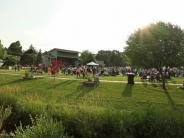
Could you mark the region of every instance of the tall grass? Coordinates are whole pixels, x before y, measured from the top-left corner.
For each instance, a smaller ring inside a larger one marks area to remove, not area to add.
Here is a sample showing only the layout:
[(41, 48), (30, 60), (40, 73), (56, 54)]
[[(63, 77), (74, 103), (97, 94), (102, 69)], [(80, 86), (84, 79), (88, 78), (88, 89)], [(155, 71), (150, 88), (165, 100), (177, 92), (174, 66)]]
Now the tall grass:
[(6, 121), (6, 119), (10, 116), (11, 112), (11, 107), (7, 107), (5, 108), (4, 106), (0, 106), (0, 129), (2, 132), (2, 129), (4, 121)]
[[(109, 108), (109, 109), (101, 107), (95, 106), (86, 107), (85, 105), (79, 106), (80, 105), (73, 106), (66, 104), (53, 105), (41, 103), (43, 104), (24, 102), (20, 104), (17, 99), (15, 100), (11, 97), (6, 97), (6, 104), (14, 105), (11, 115), (6, 120), (7, 122), (3, 124), (7, 126), (10, 122), (17, 126), (17, 130), (14, 129), (16, 137), (31, 137), (35, 138), (40, 137), (66, 137), (67, 135), (72, 136), (76, 138), (109, 138), (130, 137), (139, 138), (146, 137), (150, 138), (154, 137), (165, 137), (169, 138), (174, 137), (182, 137), (184, 134), (184, 113), (178, 110), (169, 110), (161, 109), (156, 105), (149, 105), (145, 108), (141, 110), (130, 111), (124, 110), (120, 110)], [(42, 116), (45, 112), (46, 116)], [(34, 117), (30, 118), (30, 115)], [(40, 117), (35, 117), (38, 115)]]
[(132, 137), (139, 138), (146, 137), (150, 138), (154, 137), (168, 137), (166, 138), (175, 137), (182, 137), (184, 134), (184, 113), (177, 111), (174, 112), (170, 110), (156, 109), (159, 107), (153, 106), (149, 106), (144, 109), (140, 111), (132, 111), (132, 112), (124, 110), (121, 111), (104, 109), (105, 110), (99, 110), (97, 107), (95, 112), (94, 107), (92, 111), (89, 109), (85, 110), (84, 108), (74, 109), (67, 109), (61, 114), (63, 123), (68, 133), (76, 137), (85, 138), (107, 138)]
[(4, 85), (6, 86), (1, 86), (0, 89), (0, 93), (7, 93), (16, 94), (20, 92), (21, 90), (22, 89), (18, 86), (12, 86)]
[(15, 132), (15, 137), (18, 138), (70, 138), (64, 133), (64, 129), (62, 123), (63, 122), (54, 121), (54, 120), (43, 115), (39, 116), (41, 117), (31, 118), (32, 126), (27, 126), (25, 130), (22, 125), (19, 126)]

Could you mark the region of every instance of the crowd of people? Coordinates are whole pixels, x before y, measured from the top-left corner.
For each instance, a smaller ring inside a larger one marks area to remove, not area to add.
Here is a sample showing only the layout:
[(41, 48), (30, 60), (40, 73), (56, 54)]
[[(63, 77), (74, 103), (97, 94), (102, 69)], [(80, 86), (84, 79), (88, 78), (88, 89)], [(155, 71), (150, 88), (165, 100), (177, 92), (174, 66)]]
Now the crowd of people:
[[(51, 66), (47, 68), (42, 65), (37, 65), (39, 66), (31, 66), (31, 71), (35, 73), (50, 72), (48, 73), (55, 74), (56, 72), (60, 72), (64, 74), (65, 75), (76, 75), (78, 79), (79, 78), (87, 78), (88, 74), (90, 73), (94, 75), (97, 74), (103, 76), (111, 76), (122, 75), (126, 75), (126, 74), (130, 68), (131, 67), (108, 67), (102, 68), (95, 66), (82, 66), (72, 67), (70, 66), (66, 67), (62, 67), (57, 70), (57, 71)], [(151, 81), (161, 81), (161, 76), (160, 72), (156, 69), (155, 68), (149, 69), (140, 69), (134, 68), (130, 70), (137, 76), (139, 76), (142, 78), (140, 79)], [(164, 66), (163, 70), (163, 74), (166, 79), (170, 79), (172, 77), (184, 77), (184, 67), (179, 68), (173, 67), (175, 68), (165, 68)], [(14, 71), (19, 71), (21, 67), (19, 65), (15, 65), (14, 69), (16, 70)]]
[[(76, 75), (77, 78), (81, 78), (82, 77), (84, 79), (86, 79), (89, 75), (90, 74), (94, 75), (93, 76), (98, 73), (97, 68), (98, 67), (94, 67), (90, 66), (92, 67), (86, 66), (79, 66), (75, 67), (61, 67), (59, 70), (62, 74), (67, 75)], [(52, 67), (49, 67), (48, 70), (49, 73), (53, 74), (56, 72), (54, 72)]]
[[(29, 67), (31, 72), (36, 73), (40, 73), (47, 72), (52, 75), (54, 75), (58, 72), (59, 72), (65, 75), (76, 75), (77, 78), (81, 78), (86, 79), (90, 76), (94, 77), (95, 76), (110, 76), (123, 75), (121, 76), (127, 75), (127, 74), (131, 69), (131, 72), (135, 74), (135, 76), (137, 76), (141, 77), (142, 80), (154, 82), (160, 82), (162, 79), (162, 75), (164, 76), (166, 80), (171, 78), (172, 77), (184, 77), (184, 67), (179, 68), (173, 67), (175, 68), (169, 68), (163, 67), (162, 70), (163, 71), (162, 74), (156, 69), (155, 68), (149, 69), (141, 69), (126, 67), (106, 67), (104, 68), (96, 66), (79, 66), (75, 67), (67, 66), (69, 67), (64, 67), (56, 68), (59, 70), (54, 70), (56, 69), (52, 66), (50, 66), (47, 68), (41, 64), (37, 66), (33, 66)], [(21, 68), (23, 68), (19, 65), (15, 65), (14, 68), (15, 71), (20, 71)], [(183, 80), (183, 84), (180, 88), (184, 89), (184, 82)]]
[[(140, 69), (140, 70), (135, 72), (135, 74), (138, 74), (143, 80), (156, 81), (161, 81), (161, 76), (160, 72), (156, 69)], [(166, 79), (170, 79), (172, 77), (184, 77), (184, 68), (163, 68), (162, 71), (163, 71), (162, 73), (165, 78)]]

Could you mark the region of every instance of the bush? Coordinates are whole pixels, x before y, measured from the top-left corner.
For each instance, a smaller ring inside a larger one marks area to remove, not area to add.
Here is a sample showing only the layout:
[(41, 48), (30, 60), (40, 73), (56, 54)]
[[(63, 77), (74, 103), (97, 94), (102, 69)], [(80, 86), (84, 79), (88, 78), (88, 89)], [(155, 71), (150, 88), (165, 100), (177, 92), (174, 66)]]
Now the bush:
[(27, 78), (34, 78), (33, 73), (27, 70), (25, 72), (25, 77), (24, 75), (25, 80)]
[(17, 128), (15, 126), (20, 124), (21, 121), (23, 125), (26, 126), (31, 124), (31, 121), (29, 117), (30, 113), (33, 116), (35, 116), (35, 111), (33, 111), (29, 110), (29, 106), (25, 107), (24, 108), (25, 104), (26, 103), (19, 103), (18, 100), (19, 100), (16, 96), (8, 94), (1, 94), (0, 97), (0, 105), (4, 105), (5, 108), (10, 107), (11, 107), (11, 112), (7, 118), (3, 121), (2, 128), (3, 129), (7, 132), (13, 131)]
[(0, 130), (2, 130), (3, 124), (4, 121), (10, 116), (11, 112), (11, 107), (8, 107), (4, 108), (4, 106), (1, 106), (0, 109)]
[(21, 124), (20, 127), (18, 127), (15, 133), (15, 137), (20, 138), (65, 138), (69, 137), (64, 134), (64, 130), (63, 126), (61, 122), (57, 122), (50, 118), (43, 115), (42, 115), (38, 118), (37, 116), (36, 119), (31, 118), (32, 122), (32, 126), (27, 126), (24, 130)]

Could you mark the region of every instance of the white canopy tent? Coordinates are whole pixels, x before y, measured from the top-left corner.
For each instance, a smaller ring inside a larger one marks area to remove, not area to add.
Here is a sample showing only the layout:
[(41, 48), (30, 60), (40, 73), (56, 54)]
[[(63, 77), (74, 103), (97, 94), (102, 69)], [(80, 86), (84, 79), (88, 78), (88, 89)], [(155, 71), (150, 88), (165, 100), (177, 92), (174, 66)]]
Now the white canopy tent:
[(87, 63), (87, 66), (97, 66), (100, 65), (94, 62), (89, 62), (91, 63)]

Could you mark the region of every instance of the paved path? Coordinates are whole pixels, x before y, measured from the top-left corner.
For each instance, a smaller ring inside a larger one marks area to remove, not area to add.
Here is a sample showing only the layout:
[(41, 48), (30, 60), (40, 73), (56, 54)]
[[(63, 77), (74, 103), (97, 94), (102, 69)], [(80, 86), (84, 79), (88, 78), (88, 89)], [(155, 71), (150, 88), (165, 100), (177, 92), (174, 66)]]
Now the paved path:
[[(72, 80), (83, 81), (84, 79), (70, 78), (59, 77), (55, 77), (55, 79), (64, 80)], [(126, 84), (128, 82), (126, 81), (116, 81), (104, 80), (100, 80), (100, 82), (113, 83), (122, 83)], [(135, 84), (146, 84), (150, 85), (155, 84), (160, 84), (161, 86), (162, 83), (148, 82), (135, 82)], [(22, 76), (23, 74), (9, 73), (0, 73), (1, 74), (9, 75), (16, 76)], [(176, 86), (181, 86), (182, 84), (167, 83), (167, 85)], [(48, 76), (34, 76), (37, 77), (42, 77), (52, 79), (54, 79), (54, 77)]]

